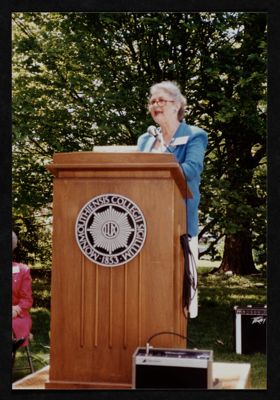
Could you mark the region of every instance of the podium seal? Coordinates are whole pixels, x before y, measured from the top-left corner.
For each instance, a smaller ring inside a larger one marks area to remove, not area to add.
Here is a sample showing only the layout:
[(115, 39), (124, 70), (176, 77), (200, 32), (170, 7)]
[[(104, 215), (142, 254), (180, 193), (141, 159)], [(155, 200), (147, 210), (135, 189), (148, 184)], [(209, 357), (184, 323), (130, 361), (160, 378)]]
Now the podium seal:
[(111, 193), (97, 196), (93, 198), (82, 207), (76, 220), (75, 231), (76, 240), (79, 247), (83, 254), (91, 261), (99, 265), (110, 267), (122, 265), (133, 259), (140, 251), (144, 244), (146, 236), (146, 224), (144, 216), (141, 210), (133, 201), (128, 198), (118, 194)]

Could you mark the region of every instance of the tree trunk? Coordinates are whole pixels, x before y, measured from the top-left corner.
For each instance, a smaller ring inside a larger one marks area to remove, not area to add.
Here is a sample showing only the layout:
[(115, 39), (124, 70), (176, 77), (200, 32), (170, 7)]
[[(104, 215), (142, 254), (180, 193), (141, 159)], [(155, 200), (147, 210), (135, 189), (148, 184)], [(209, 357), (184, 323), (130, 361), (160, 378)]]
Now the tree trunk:
[(216, 272), (221, 272), (232, 271), (233, 274), (244, 275), (252, 274), (253, 273), (258, 273), (253, 260), (252, 251), (251, 235), (250, 232), (243, 232), (238, 234), (232, 235), (227, 235), (225, 239), (223, 258), (220, 266)]

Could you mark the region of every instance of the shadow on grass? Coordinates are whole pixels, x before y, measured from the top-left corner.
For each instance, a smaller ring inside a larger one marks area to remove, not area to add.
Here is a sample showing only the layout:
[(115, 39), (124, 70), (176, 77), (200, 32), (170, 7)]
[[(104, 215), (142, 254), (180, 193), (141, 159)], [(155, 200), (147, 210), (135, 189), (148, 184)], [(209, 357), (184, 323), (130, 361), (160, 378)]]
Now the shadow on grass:
[(266, 281), (264, 275), (245, 276), (230, 276), (223, 274), (209, 274), (199, 271), (199, 310), (197, 318), (189, 320), (188, 331), (189, 340), (188, 344), (189, 348), (212, 349), (214, 353), (214, 360), (226, 362), (242, 362), (251, 363), (251, 369), (252, 387), (256, 389), (266, 389), (266, 355), (258, 353), (250, 355), (240, 355), (235, 353), (234, 338), (234, 305), (242, 306), (251, 305), (253, 306), (266, 304)]

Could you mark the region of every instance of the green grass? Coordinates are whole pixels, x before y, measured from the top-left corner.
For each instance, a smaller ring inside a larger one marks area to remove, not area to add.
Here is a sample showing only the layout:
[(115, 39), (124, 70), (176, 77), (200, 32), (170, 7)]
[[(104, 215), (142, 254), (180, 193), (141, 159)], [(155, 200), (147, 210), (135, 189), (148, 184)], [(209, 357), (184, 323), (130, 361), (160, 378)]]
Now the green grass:
[[(210, 269), (219, 265), (208, 261), (199, 261), (199, 312), (198, 317), (189, 321), (188, 330), (189, 348), (212, 349), (215, 362), (243, 362), (251, 364), (251, 381), (253, 389), (266, 389), (266, 354), (239, 355), (235, 353), (233, 338), (234, 330), (233, 308), (235, 305), (244, 306), (249, 304), (254, 305), (266, 304), (266, 279), (263, 273), (244, 277), (221, 274), (209, 274)], [(50, 297), (49, 288), (50, 284), (49, 280), (43, 277), (42, 279), (36, 278), (33, 282), (34, 307), (31, 311), (33, 326), (32, 331), (34, 339), (29, 346), (33, 357), (33, 364), (36, 371), (49, 363), (49, 341), (50, 319), (49, 305)], [(21, 367), (26, 364), (26, 358), (23, 352), (18, 351), (16, 361), (16, 367)], [(28, 374), (29, 370), (13, 372), (12, 381), (17, 380)]]
[(236, 305), (240, 306), (251, 305), (262, 305), (266, 304), (266, 281), (265, 276), (259, 274), (248, 276), (240, 276), (220, 274), (209, 274), (210, 268), (199, 268), (199, 310), (198, 317), (189, 321), (188, 334), (190, 348), (195, 347), (202, 349), (213, 349), (214, 361), (221, 362), (243, 362), (251, 364), (251, 378), (252, 388), (257, 389), (266, 389), (266, 355), (259, 353), (248, 355), (240, 355), (235, 353), (234, 342), (234, 326), (233, 307)]
[[(36, 371), (40, 369), (49, 364), (49, 347), (50, 313), (48, 309), (39, 307), (41, 308), (31, 308), (32, 324), (32, 330), (33, 338), (30, 342), (30, 350), (32, 357), (33, 366)], [(25, 350), (21, 348), (17, 351), (15, 363), (14, 368), (12, 375), (12, 382), (16, 381), (29, 374), (30, 374), (27, 358)]]

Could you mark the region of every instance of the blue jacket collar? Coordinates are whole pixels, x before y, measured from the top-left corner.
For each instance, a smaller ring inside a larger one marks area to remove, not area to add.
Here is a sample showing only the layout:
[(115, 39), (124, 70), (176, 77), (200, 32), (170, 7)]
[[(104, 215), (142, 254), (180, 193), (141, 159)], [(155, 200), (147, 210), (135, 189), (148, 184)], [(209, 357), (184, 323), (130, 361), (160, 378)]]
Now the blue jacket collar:
[(186, 136), (190, 136), (191, 134), (191, 130), (189, 126), (190, 125), (187, 125), (185, 121), (182, 121), (176, 131), (173, 137), (176, 138)]

